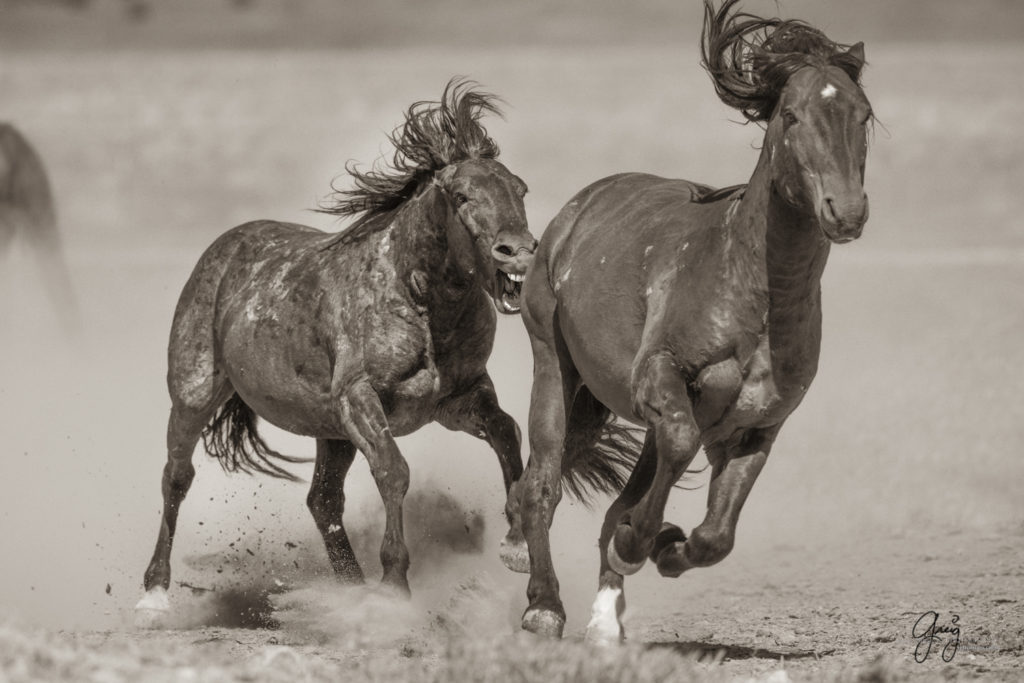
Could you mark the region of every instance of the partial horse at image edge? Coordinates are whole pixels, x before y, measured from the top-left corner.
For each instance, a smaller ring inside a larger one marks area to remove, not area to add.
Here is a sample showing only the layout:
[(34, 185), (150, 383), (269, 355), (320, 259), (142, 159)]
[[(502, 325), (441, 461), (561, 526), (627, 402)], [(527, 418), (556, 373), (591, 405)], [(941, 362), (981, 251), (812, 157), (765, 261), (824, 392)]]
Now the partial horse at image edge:
[(61, 243), (52, 188), (41, 157), (21, 132), (11, 124), (0, 122), (0, 258), (5, 257), (19, 239), (29, 246), (39, 266), (47, 292), (65, 324), (77, 325), (78, 310)]

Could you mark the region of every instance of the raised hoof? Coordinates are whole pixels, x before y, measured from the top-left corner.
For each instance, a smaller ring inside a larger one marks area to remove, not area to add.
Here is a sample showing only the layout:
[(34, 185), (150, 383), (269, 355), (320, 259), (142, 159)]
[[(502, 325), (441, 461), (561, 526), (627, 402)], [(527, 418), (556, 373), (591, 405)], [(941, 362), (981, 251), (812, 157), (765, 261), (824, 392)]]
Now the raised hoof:
[(512, 542), (506, 537), (501, 543), (499, 554), (503, 563), (509, 570), (519, 573), (530, 573), (530, 567), (529, 552), (525, 541)]
[(661, 529), (655, 537), (653, 546), (648, 558), (657, 563), (660, 553), (673, 543), (684, 543), (687, 539), (685, 533), (677, 526), (668, 522), (663, 522)]
[(145, 593), (135, 607), (134, 622), (137, 628), (150, 629), (157, 629), (165, 626), (170, 612), (170, 604), (166, 589), (161, 586), (156, 586)]
[(522, 621), (522, 628), (536, 635), (548, 638), (559, 639), (562, 637), (565, 621), (564, 617), (552, 611), (544, 609), (528, 609), (524, 615)]
[(682, 574), (689, 566), (686, 562), (684, 552), (685, 542), (674, 542), (664, 547), (657, 556), (655, 560), (658, 571), (663, 577), (675, 578)]
[(616, 546), (625, 542), (633, 540), (633, 533), (631, 528), (627, 525), (619, 525), (613, 537), (610, 541), (606, 552), (608, 563), (612, 570), (623, 576), (628, 576), (636, 573), (644, 566), (646, 559), (642, 554), (640, 560), (636, 562), (630, 562), (623, 559), (620, 555)]

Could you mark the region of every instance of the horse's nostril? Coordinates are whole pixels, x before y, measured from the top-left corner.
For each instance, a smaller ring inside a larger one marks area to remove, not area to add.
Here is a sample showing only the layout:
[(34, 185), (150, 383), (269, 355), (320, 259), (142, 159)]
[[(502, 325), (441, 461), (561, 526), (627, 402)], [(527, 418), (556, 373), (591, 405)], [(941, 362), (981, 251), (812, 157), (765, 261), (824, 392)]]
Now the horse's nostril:
[(831, 222), (836, 223), (840, 222), (837, 214), (833, 199), (830, 197), (826, 197), (824, 201), (825, 217)]

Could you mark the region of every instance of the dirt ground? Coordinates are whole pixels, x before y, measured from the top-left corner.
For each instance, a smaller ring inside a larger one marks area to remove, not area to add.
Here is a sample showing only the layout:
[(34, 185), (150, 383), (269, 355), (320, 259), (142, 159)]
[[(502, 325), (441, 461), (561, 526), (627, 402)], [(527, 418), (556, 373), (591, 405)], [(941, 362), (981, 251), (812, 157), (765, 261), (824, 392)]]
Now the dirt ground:
[[(648, 567), (627, 581), (626, 647), (598, 651), (581, 642), (597, 580), (596, 534), (606, 501), (562, 503), (551, 533), (569, 623), (562, 643), (544, 643), (519, 632), (526, 578), (506, 572), (497, 559), (504, 496), (494, 456), (472, 438), (431, 427), (400, 441), (414, 479), (407, 511), (413, 545), (412, 603), (331, 584), (301, 486), (224, 474), (201, 453), (195, 457), (198, 475), (181, 514), (172, 566), (175, 615), (165, 630), (136, 630), (131, 615), (159, 523), (159, 477), (164, 458), (166, 337), (177, 294), (203, 248), (222, 231), (247, 219), (269, 217), (336, 229), (313, 208), (350, 157), (368, 164), (384, 151), (384, 134), (414, 100), (436, 97), (451, 74), (467, 73), (507, 99), (507, 120), (489, 124), (507, 166), (528, 182), (527, 212), (535, 235), (576, 190), (602, 175), (635, 169), (727, 186), (748, 178), (761, 134), (716, 100), (690, 38), (678, 44), (382, 47), (353, 50), (13, 50), (0, 61), (1, 112), (34, 142), (52, 172), (78, 320), (57, 312), (25, 244), (0, 257), (0, 574), (0, 681), (47, 680), (609, 680), (1018, 680), (1024, 651), (1024, 510), (1020, 503), (1024, 438), (1024, 226), (1018, 208), (1024, 161), (1024, 97), (1010, 87), (1024, 67), (1020, 43), (869, 43), (865, 86), (878, 117), (866, 174), (872, 215), (861, 241), (834, 250), (823, 282), (824, 337), (821, 367), (807, 399), (786, 425), (745, 509), (734, 552), (720, 565), (666, 581)], [(525, 426), (531, 357), (520, 321), (504, 319), (490, 364), (503, 406)], [(382, 523), (381, 507), (365, 464), (358, 460), (347, 483), (348, 517), (367, 575), (374, 576)], [(688, 530), (702, 519), (707, 473), (673, 494), (666, 516)], [(267, 428), (272, 445), (300, 456), (312, 453), (310, 441)], [(959, 644), (944, 630), (926, 656), (919, 636), (935, 612), (935, 628), (959, 627)]]
[[(817, 681), (822, 680), (1018, 680), (1024, 647), (1024, 621), (1021, 617), (1020, 543), (1024, 532), (1014, 534), (860, 538), (826, 549), (778, 545), (757, 563), (727, 563), (714, 569), (713, 587), (691, 588), (685, 600), (628, 617), (629, 643), (609, 651), (582, 644), (582, 630), (569, 631), (562, 643), (549, 643), (516, 631), (500, 576), (449, 577), (451, 594), (429, 610), (364, 591), (356, 597), (325, 585), (275, 597), (274, 628), (234, 628), (211, 626), (157, 630), (60, 631), (45, 633), (0, 627), (0, 663), (9, 680), (335, 680), (339, 677), (374, 680), (693, 680)], [(930, 624), (960, 628), (957, 636), (936, 629), (936, 641), (923, 638)], [(597, 659), (602, 669), (588, 671)]]

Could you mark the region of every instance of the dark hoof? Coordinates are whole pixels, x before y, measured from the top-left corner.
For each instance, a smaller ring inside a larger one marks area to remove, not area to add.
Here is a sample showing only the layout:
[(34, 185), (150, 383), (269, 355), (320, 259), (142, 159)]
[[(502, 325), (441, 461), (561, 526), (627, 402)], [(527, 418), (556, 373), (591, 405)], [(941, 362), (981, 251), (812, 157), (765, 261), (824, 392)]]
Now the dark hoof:
[(507, 537), (502, 540), (499, 554), (503, 563), (509, 570), (519, 573), (530, 573), (530, 563), (529, 554), (526, 542), (522, 540), (517, 542), (511, 541)]
[(658, 571), (662, 576), (673, 578), (677, 577), (683, 573), (686, 569), (690, 568), (690, 564), (686, 562), (684, 552), (685, 542), (674, 542), (664, 547), (657, 556), (655, 560)]
[(548, 638), (557, 639), (562, 638), (565, 620), (561, 615), (546, 609), (536, 608), (527, 610), (522, 619), (522, 628), (536, 635)]
[(648, 558), (656, 563), (661, 552), (670, 545), (674, 543), (684, 543), (687, 539), (685, 533), (677, 526), (668, 522), (663, 522), (661, 529), (655, 537), (653, 546)]
[[(617, 573), (624, 576), (635, 574), (642, 568), (646, 561), (645, 553), (629, 552), (637, 546), (637, 540), (631, 526), (624, 524), (619, 524), (607, 548), (607, 559), (610, 567)], [(634, 561), (633, 557), (639, 558)]]

